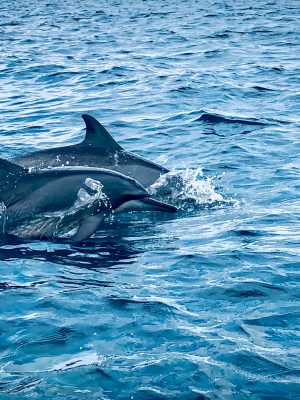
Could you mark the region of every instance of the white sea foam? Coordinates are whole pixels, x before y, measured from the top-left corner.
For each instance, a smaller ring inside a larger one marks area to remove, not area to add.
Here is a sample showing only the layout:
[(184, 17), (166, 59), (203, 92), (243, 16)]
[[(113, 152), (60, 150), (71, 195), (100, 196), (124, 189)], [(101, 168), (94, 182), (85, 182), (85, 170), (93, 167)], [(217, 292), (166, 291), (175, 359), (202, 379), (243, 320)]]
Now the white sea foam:
[(202, 169), (200, 168), (194, 169), (186, 168), (182, 170), (178, 170), (174, 169), (168, 173), (163, 175), (153, 184), (148, 189), (150, 194), (165, 198), (180, 209), (186, 211), (192, 211), (200, 207), (219, 205), (226, 203), (230, 203), (235, 202), (231, 199), (228, 199), (216, 191), (213, 183), (213, 179), (209, 177), (204, 177)]

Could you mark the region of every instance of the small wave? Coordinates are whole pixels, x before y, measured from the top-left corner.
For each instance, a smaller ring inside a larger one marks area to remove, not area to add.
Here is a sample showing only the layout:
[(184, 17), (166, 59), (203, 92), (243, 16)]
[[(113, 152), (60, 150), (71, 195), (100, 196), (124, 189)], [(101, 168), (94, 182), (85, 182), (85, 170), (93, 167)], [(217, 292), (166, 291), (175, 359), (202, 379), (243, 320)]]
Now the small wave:
[(282, 328), (286, 330), (291, 329), (295, 326), (300, 323), (300, 313), (296, 311), (281, 313), (273, 313), (275, 314), (250, 319), (246, 319), (243, 321), (246, 325), (250, 325), (266, 327), (272, 327), (273, 330), (277, 328)]
[(8, 382), (6, 391), (7, 395), (15, 395), (13, 394), (19, 395), (21, 392), (28, 391), (34, 388), (39, 384), (42, 383), (43, 379), (31, 377), (27, 377), (23, 379), (16, 380), (16, 382), (9, 384)]
[(114, 66), (109, 69), (105, 69), (101, 71), (101, 74), (114, 75), (120, 77), (122, 77), (126, 75), (126, 73), (129, 73), (134, 72), (134, 69), (130, 67), (120, 66)]
[(17, 290), (19, 289), (24, 290), (29, 289), (29, 290), (43, 284), (47, 283), (47, 281), (38, 281), (34, 282), (21, 284), (14, 284), (6, 282), (0, 282), (0, 291), (13, 290)]
[(197, 89), (194, 88), (190, 86), (181, 86), (175, 89), (171, 89), (170, 91), (172, 92), (187, 93), (185, 94), (197, 93)]
[(284, 365), (267, 358), (267, 357), (257, 354), (251, 353), (246, 350), (238, 350), (229, 354), (224, 354), (218, 357), (218, 360), (225, 362), (234, 366), (244, 374), (249, 374), (257, 379), (261, 379), (274, 378), (279, 375), (284, 376), (290, 374), (291, 370)]
[(114, 296), (108, 297), (107, 301), (108, 300), (112, 306), (114, 306), (120, 309), (132, 306), (135, 307), (140, 306), (145, 309), (151, 312), (152, 311), (156, 314), (162, 313), (162, 315), (173, 314), (180, 314), (195, 317), (199, 316), (197, 314), (190, 311), (170, 298), (163, 297), (151, 296), (149, 298), (143, 297), (139, 297), (134, 295), (130, 298), (122, 298)]
[(195, 120), (195, 122), (200, 121), (211, 123), (217, 123), (234, 124), (255, 125), (260, 126), (264, 126), (267, 124), (258, 120), (254, 118), (248, 119), (241, 118), (225, 117), (221, 115), (209, 113), (203, 113), (200, 117)]
[(219, 206), (223, 204), (231, 204), (236, 202), (236, 200), (226, 198), (215, 190), (212, 180), (212, 178), (203, 176), (202, 168), (193, 169), (187, 168), (183, 170), (173, 170), (168, 173), (163, 175), (152, 185), (148, 189), (150, 194), (166, 199), (172, 204), (184, 211), (194, 211), (200, 208), (206, 207)]

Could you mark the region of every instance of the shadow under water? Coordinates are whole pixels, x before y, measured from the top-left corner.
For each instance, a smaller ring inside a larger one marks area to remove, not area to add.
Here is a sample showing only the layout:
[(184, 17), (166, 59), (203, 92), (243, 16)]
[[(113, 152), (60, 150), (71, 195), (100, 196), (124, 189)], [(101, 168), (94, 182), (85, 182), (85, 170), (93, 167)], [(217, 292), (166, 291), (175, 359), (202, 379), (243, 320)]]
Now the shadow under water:
[(157, 225), (172, 218), (171, 216), (164, 216), (163, 222), (154, 215), (143, 215), (141, 219), (139, 214), (134, 213), (120, 218), (113, 217), (111, 221), (106, 221), (103, 225), (102, 230), (97, 232), (95, 236), (81, 243), (75, 245), (71, 243), (66, 239), (42, 240), (32, 240), (34, 241), (20, 239), (12, 235), (8, 235), (4, 245), (0, 247), (0, 261), (35, 260), (69, 266), (76, 266), (85, 269), (95, 270), (110, 268), (121, 268), (121, 266), (135, 262), (138, 255), (148, 250), (149, 245), (155, 240)]

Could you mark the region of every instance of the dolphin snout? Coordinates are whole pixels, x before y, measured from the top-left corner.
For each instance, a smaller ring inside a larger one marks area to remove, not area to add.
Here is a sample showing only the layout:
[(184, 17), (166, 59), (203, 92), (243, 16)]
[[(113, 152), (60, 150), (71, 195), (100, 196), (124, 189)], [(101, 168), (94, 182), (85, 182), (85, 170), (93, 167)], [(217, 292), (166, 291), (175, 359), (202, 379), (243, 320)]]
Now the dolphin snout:
[(166, 203), (161, 202), (157, 200), (155, 200), (150, 197), (147, 197), (141, 200), (140, 200), (145, 206), (149, 211), (171, 212), (173, 213), (177, 212), (177, 208), (173, 206)]
[(150, 211), (169, 212), (176, 212), (177, 208), (168, 204), (153, 199), (149, 197), (145, 197), (141, 199), (138, 199), (130, 200), (124, 203), (119, 207), (115, 210), (115, 213), (134, 212)]

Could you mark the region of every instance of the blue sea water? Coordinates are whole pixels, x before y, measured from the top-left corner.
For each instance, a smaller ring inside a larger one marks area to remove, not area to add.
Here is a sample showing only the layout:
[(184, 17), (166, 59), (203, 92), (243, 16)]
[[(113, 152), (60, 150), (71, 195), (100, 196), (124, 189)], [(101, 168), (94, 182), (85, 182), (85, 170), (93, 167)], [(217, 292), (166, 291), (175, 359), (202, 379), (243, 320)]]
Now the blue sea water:
[(181, 208), (176, 216), (136, 214), (108, 221), (96, 237), (77, 247), (61, 242), (34, 241), (10, 243), (0, 249), (0, 399), (142, 399), (295, 399), (300, 397), (299, 330), (300, 315), (299, 288), (300, 246), (300, 161), (299, 2), (295, 0), (255, 1), (158, 1), (2, 0), (0, 14), (0, 157), (9, 158), (35, 150), (79, 142), (84, 136), (82, 113), (89, 113), (98, 118), (119, 143), (127, 149), (164, 165), (184, 177), (187, 186), (172, 199)]

